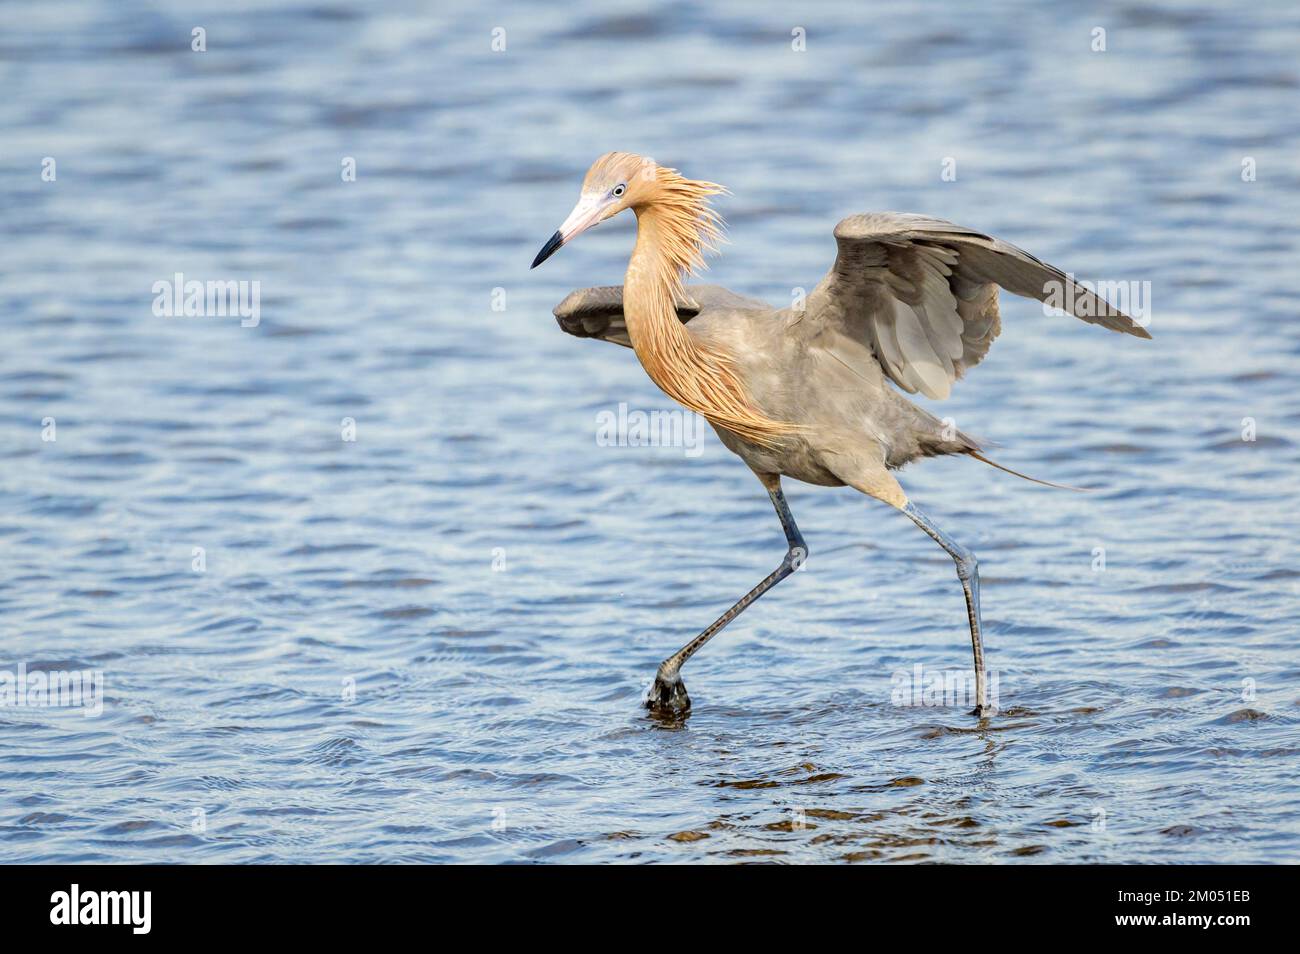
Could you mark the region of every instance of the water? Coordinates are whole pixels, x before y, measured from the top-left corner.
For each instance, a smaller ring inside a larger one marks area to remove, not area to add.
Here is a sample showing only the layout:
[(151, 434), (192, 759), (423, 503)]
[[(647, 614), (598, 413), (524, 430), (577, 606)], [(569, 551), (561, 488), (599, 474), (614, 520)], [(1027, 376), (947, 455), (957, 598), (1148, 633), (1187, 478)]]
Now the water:
[[(102, 671), (104, 710), (0, 709), (0, 859), (35, 862), (619, 861), (1294, 862), (1300, 859), (1296, 464), (1300, 464), (1294, 276), (1300, 211), (1300, 13), (1291, 5), (925, 5), (755, 13), (751, 4), (554, 6), (49, 3), (5, 7), (0, 31), (2, 268), (0, 599), (5, 669)], [(1002, 712), (982, 725), (961, 707), (896, 705), (894, 679), (969, 666), (961, 593), (947, 558), (901, 516), (850, 491), (787, 486), (812, 559), (694, 659), (684, 674), (697, 708), (683, 725), (647, 719), (638, 702), (656, 664), (778, 563), (784, 544), (762, 488), (710, 433), (700, 449), (601, 446), (598, 414), (669, 407), (626, 350), (560, 334), (548, 310), (573, 287), (620, 282), (633, 223), (606, 225), (530, 274), (530, 258), (569, 210), (588, 162), (608, 148), (637, 151), (727, 185), (732, 242), (709, 279), (781, 303), (830, 265), (833, 222), (850, 212), (892, 208), (933, 213), (1004, 236), (1085, 278), (1152, 282), (1151, 342), (1117, 336), (1004, 297), (1004, 336), (938, 412), (998, 443), (1001, 461), (1046, 478), (1104, 488), (1088, 496), (1041, 489), (967, 460), (930, 461), (902, 473), (911, 497), (982, 557), (987, 643)], [(155, 316), (153, 283), (186, 278), (260, 281), (260, 319)], [(192, 27), (207, 29), (207, 52), (190, 51)], [(807, 52), (791, 51), (792, 27), (806, 28)]]

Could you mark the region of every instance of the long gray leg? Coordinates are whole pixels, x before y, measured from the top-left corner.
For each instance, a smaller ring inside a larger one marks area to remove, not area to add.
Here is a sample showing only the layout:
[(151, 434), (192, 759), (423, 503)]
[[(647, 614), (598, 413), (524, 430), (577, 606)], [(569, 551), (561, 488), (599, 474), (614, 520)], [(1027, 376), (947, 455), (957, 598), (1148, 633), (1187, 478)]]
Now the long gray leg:
[(901, 510), (941, 546), (955, 561), (958, 575), (963, 587), (966, 601), (973, 649), (976, 686), (976, 702), (975, 715), (982, 715), (988, 712), (985, 683), (986, 679), (984, 655), (982, 643), (979, 592), (978, 561), (972, 552), (955, 541), (940, 529), (909, 501)]
[(799, 568), (806, 561), (808, 549), (790, 511), (780, 486), (779, 477), (760, 476), (768, 491), (787, 538), (788, 550), (782, 564), (701, 633), (660, 664), (653, 686), (646, 700), (646, 707), (659, 711), (682, 712), (690, 708), (690, 700), (680, 675), (680, 670), (687, 660), (750, 605), (771, 588)]

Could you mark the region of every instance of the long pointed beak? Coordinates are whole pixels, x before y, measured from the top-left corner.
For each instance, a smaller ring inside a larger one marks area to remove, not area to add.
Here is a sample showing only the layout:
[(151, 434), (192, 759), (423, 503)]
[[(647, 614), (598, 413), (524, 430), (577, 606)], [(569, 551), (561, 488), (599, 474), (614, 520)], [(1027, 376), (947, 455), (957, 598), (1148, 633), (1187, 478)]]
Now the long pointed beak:
[(533, 261), (530, 270), (535, 268), (552, 255), (564, 245), (564, 240), (561, 231), (557, 230), (548, 240), (541, 249)]
[(597, 224), (605, 207), (601, 201), (582, 199), (562, 225), (546, 242), (534, 260), (529, 269), (535, 268), (578, 235)]

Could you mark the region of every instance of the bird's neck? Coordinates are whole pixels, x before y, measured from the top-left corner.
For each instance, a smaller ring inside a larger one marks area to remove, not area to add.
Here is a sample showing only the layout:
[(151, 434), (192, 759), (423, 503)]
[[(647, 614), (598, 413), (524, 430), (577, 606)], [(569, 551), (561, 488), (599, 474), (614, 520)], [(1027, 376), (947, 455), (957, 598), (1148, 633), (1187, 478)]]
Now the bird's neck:
[(634, 350), (651, 377), (664, 388), (659, 378), (667, 376), (677, 362), (694, 363), (698, 347), (677, 317), (677, 304), (683, 293), (683, 277), (689, 265), (673, 254), (673, 250), (681, 247), (681, 224), (672, 222), (671, 217), (655, 205), (637, 209), (637, 241), (626, 272), (624, 291), (625, 320)]
[(732, 355), (718, 347), (696, 340), (677, 317), (677, 303), (683, 296), (683, 278), (693, 268), (702, 264), (702, 251), (716, 235), (715, 221), (701, 199), (699, 203), (683, 202), (651, 203), (637, 209), (638, 234), (636, 244), (626, 274), (623, 299), (625, 322), (633, 349), (650, 378), (670, 397), (714, 423), (758, 444), (770, 445), (794, 428), (769, 418), (756, 408), (739, 376)]

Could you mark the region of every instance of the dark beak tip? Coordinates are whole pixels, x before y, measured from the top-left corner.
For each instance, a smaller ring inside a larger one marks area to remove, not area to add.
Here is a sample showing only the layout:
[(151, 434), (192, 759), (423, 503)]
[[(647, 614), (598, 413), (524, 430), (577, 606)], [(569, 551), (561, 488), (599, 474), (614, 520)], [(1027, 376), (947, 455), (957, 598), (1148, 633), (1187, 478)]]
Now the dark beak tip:
[(557, 230), (548, 240), (539, 252), (530, 266), (530, 270), (534, 269), (557, 251), (563, 245), (563, 241), (560, 231)]

